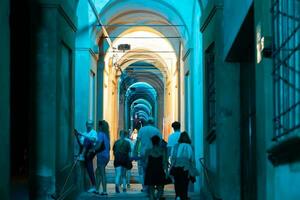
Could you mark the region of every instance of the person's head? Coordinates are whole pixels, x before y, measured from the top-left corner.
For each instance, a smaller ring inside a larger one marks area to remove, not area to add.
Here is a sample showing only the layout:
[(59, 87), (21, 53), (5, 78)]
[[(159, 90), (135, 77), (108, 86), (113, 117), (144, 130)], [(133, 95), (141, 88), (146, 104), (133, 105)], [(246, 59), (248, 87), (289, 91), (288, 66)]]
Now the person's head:
[(172, 127), (174, 131), (180, 131), (180, 122), (176, 121), (172, 123)]
[(159, 146), (160, 142), (160, 140), (161, 140), (159, 136), (155, 135), (151, 138), (152, 144), (154, 146)]
[(120, 130), (119, 135), (121, 139), (125, 139), (123, 138), (127, 137), (128, 133), (126, 130)]
[(88, 120), (86, 123), (86, 128), (87, 132), (90, 132), (93, 128), (93, 124), (94, 124), (92, 120)]
[(149, 117), (147, 121), (147, 125), (154, 125), (154, 121), (153, 117)]
[(109, 125), (107, 121), (103, 120), (99, 120), (98, 125), (99, 131), (100, 131), (106, 134), (108, 138), (110, 138), (109, 135)]
[(187, 132), (185, 131), (181, 133), (179, 139), (178, 138), (178, 143), (184, 143), (191, 144), (191, 141)]

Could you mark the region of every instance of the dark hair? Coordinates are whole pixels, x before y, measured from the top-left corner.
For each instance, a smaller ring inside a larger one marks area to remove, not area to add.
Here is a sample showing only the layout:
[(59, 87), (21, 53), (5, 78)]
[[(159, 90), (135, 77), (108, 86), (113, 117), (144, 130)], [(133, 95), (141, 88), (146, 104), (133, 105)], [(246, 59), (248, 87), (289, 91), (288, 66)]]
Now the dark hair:
[(185, 131), (181, 133), (179, 139), (178, 138), (178, 143), (184, 143), (191, 144), (191, 140), (187, 132)]
[(98, 124), (99, 130), (100, 131), (104, 133), (105, 133), (109, 140), (110, 140), (110, 138), (109, 125), (107, 121), (103, 120), (99, 120)]
[(152, 144), (154, 146), (159, 146), (160, 142), (160, 140), (161, 140), (159, 136), (155, 135), (151, 138)]
[(172, 128), (175, 130), (180, 130), (180, 125), (181, 127), (180, 122), (176, 121), (172, 123)]

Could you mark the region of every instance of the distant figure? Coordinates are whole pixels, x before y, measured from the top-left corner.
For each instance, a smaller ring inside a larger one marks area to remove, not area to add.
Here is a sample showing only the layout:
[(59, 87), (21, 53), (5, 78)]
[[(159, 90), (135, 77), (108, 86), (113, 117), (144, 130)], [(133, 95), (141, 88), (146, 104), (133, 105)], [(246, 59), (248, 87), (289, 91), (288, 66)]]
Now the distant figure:
[(136, 128), (135, 128), (131, 134), (130, 138), (131, 138), (134, 143), (136, 141), (138, 132)]
[(126, 130), (121, 130), (120, 133), (120, 139), (117, 140), (114, 144), (113, 149), (114, 157), (115, 157), (114, 161), (114, 165), (116, 173), (115, 182), (115, 189), (116, 193), (120, 193), (120, 189), (119, 188), (120, 184), (120, 180), (122, 179), (123, 187), (123, 192), (126, 192), (126, 171), (132, 168), (132, 164), (130, 158), (130, 154), (131, 150), (130, 143), (125, 139), (127, 134)]
[(172, 127), (174, 132), (170, 134), (168, 138), (168, 145), (167, 143), (168, 150), (168, 155), (169, 157), (172, 150), (173, 147), (178, 143), (178, 139), (179, 139), (181, 133), (180, 130), (180, 122), (176, 121), (172, 123)]
[[(142, 178), (144, 179), (146, 167), (146, 160), (145, 153), (147, 150), (152, 148), (152, 143), (151, 138), (156, 135), (161, 139), (162, 137), (162, 135), (158, 128), (157, 129), (154, 125), (154, 121), (152, 117), (149, 117), (149, 118), (146, 125), (139, 130), (136, 143), (135, 142), (134, 152), (134, 156), (137, 156), (139, 154), (141, 158), (139, 162), (139, 169), (143, 169), (142, 170), (138, 172), (140, 173)], [(143, 188), (142, 191), (148, 192), (147, 189), (144, 184), (144, 180), (141, 180)], [(139, 148), (139, 152), (138, 151)]]
[(180, 200), (187, 200), (188, 198), (188, 189), (189, 181), (195, 182), (195, 177), (199, 175), (199, 173), (195, 167), (194, 154), (191, 144), (191, 141), (187, 132), (182, 132), (179, 138), (178, 142), (179, 143), (173, 147), (171, 154), (171, 163), (172, 167), (170, 172), (173, 177), (174, 175), (174, 181), (175, 188), (176, 198), (180, 197)]
[[(160, 145), (161, 143), (161, 138), (156, 135), (151, 138), (151, 139), (153, 147), (151, 149), (147, 149), (145, 155), (146, 170), (145, 171), (145, 179), (144, 184), (149, 187), (149, 196), (150, 200), (159, 199), (161, 199), (163, 192), (164, 184), (166, 179), (167, 163), (167, 153), (164, 148)], [(157, 195), (155, 195), (155, 189), (157, 189)]]
[(110, 159), (110, 145), (109, 128), (109, 124), (104, 120), (100, 120), (98, 124), (99, 130), (98, 135), (98, 139), (99, 145), (101, 141), (102, 142), (104, 143), (103, 151), (97, 154), (97, 167), (96, 172), (97, 188), (100, 192), (100, 186), (102, 182), (103, 193), (98, 192), (102, 195), (107, 195), (107, 181), (105, 169)]
[(97, 140), (97, 133), (93, 128), (93, 121), (90, 120), (86, 122), (86, 132), (82, 133), (79, 133), (75, 128), (74, 133), (75, 135), (78, 143), (80, 147), (80, 152), (78, 160), (85, 161), (85, 163), (87, 170), (92, 186), (88, 191), (88, 192), (92, 193), (96, 193), (96, 184), (94, 172), (93, 167), (93, 159), (95, 155), (96, 154), (91, 153), (93, 152), (95, 153), (95, 148)]

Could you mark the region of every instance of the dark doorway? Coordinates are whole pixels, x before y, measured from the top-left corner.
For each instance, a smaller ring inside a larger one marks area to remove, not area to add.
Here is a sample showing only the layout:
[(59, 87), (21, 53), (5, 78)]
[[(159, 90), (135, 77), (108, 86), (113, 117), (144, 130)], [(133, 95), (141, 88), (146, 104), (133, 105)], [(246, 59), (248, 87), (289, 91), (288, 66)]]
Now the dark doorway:
[(248, 12), (248, 13), (236, 38), (227, 58), (227, 61), (238, 63), (240, 64), (240, 150), (240, 154), (241, 190), (241, 200), (253, 200), (257, 198), (256, 181), (257, 174), (256, 167), (256, 125), (255, 102), (256, 98), (255, 85), (255, 42), (254, 19), (254, 10), (252, 5)]
[(246, 18), (241, 31), (243, 31), (243, 47), (241, 52), (244, 54), (241, 58), (240, 63), (240, 113), (241, 119), (240, 123), (241, 129), (240, 135), (241, 143), (241, 198), (243, 200), (252, 200), (257, 199), (256, 184), (256, 175), (257, 177), (256, 168), (256, 125), (255, 102), (256, 98), (255, 91), (255, 51), (254, 47), (255, 42), (254, 35), (254, 21), (253, 8), (251, 8)]

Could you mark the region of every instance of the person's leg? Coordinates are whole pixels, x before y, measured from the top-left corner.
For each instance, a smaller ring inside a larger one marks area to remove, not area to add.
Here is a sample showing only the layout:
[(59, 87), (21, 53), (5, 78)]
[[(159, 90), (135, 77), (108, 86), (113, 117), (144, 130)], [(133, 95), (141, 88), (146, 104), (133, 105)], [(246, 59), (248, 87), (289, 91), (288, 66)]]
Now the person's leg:
[(185, 200), (189, 199), (188, 198), (188, 186), (189, 184), (188, 171), (183, 171), (182, 188), (182, 198), (180, 199)]
[(149, 194), (149, 198), (150, 200), (154, 200), (155, 198), (155, 187), (151, 185), (152, 186), (148, 186)]
[(144, 178), (143, 169), (142, 162), (140, 159), (138, 162), (138, 166), (139, 180), (142, 185), (142, 190), (144, 187)]
[(177, 168), (175, 168), (174, 183), (176, 197), (180, 197), (182, 193), (182, 176), (180, 168), (175, 167)]
[(115, 168), (116, 175), (115, 180), (115, 187), (116, 193), (119, 193), (120, 192), (119, 189), (121, 174), (121, 168), (122, 170), (121, 166), (119, 166)]
[(93, 164), (93, 160), (90, 159), (86, 159), (85, 163), (86, 165), (87, 171), (92, 185), (91, 192), (95, 192), (96, 190), (96, 182), (94, 173)]
[(101, 178), (102, 180), (103, 194), (107, 194), (107, 180), (105, 170), (105, 165), (101, 165), (100, 170)]
[(127, 178), (126, 176), (127, 180), (127, 188), (130, 188), (131, 172), (131, 170), (127, 170)]
[(157, 194), (157, 198), (160, 199), (162, 198), (163, 194), (164, 185), (157, 185), (157, 190), (158, 190)]
[(126, 170), (123, 166), (121, 172), (122, 173), (121, 177), (122, 177), (123, 188), (123, 192), (126, 192), (126, 181), (127, 183), (126, 176)]
[(143, 192), (148, 192), (148, 186), (144, 185), (144, 183), (146, 172), (146, 166), (147, 168), (146, 163), (146, 161), (143, 157), (141, 160), (141, 163), (143, 171)]
[(95, 172), (96, 182), (96, 188), (100, 193), (100, 187), (102, 178), (100, 172), (100, 166), (97, 162), (97, 167)]

